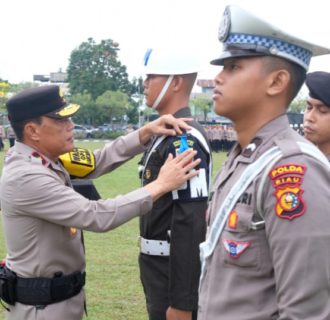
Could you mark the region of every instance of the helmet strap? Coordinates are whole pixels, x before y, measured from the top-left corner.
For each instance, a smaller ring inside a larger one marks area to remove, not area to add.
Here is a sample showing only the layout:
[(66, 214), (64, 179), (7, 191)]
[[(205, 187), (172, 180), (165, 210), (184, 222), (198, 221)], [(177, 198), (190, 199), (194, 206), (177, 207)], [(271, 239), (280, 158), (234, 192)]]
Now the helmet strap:
[(152, 109), (157, 109), (158, 106), (162, 99), (166, 93), (174, 77), (174, 75), (170, 75), (167, 80), (158, 96), (152, 106)]

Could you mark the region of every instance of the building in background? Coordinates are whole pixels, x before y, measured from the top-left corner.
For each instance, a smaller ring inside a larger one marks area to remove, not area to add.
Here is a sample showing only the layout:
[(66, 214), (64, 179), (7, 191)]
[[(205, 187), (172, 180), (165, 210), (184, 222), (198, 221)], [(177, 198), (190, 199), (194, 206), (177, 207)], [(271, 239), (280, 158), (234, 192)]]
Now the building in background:
[(55, 84), (59, 85), (62, 89), (65, 95), (69, 95), (69, 89), (67, 81), (67, 73), (62, 71), (60, 68), (58, 72), (52, 72), (48, 75), (44, 75), (38, 74), (33, 75), (33, 82), (38, 83), (38, 85), (42, 85), (47, 84), (47, 85), (51, 84)]

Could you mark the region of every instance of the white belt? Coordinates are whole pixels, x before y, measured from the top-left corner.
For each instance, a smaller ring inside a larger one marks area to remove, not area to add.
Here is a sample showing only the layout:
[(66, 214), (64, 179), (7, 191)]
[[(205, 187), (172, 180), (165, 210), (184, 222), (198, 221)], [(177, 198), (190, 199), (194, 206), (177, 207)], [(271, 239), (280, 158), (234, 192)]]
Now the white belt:
[(140, 248), (140, 252), (144, 254), (156, 256), (169, 256), (170, 252), (170, 244), (168, 241), (154, 240), (146, 239), (140, 236), (139, 240)]

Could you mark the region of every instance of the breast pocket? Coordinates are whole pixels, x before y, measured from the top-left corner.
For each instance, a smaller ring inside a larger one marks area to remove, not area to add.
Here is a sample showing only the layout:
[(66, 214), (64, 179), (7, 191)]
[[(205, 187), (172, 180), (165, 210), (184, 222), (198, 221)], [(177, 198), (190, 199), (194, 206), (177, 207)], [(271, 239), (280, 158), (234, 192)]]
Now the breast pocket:
[(250, 207), (238, 205), (230, 214), (220, 239), (221, 256), (225, 265), (246, 268), (259, 268), (261, 264), (261, 255), (263, 243), (266, 242), (265, 234), (263, 229), (259, 230), (252, 230), (251, 225), (253, 213)]

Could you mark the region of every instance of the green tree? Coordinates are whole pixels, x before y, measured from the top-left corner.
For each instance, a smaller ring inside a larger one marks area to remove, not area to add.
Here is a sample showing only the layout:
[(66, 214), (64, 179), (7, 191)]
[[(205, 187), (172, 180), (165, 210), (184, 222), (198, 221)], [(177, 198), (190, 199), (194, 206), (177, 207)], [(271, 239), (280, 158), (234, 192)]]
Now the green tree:
[(101, 117), (104, 123), (111, 123), (113, 128), (113, 119), (121, 119), (127, 112), (130, 106), (129, 102), (129, 98), (127, 94), (117, 91), (106, 91), (96, 99), (96, 105), (99, 109)]
[(7, 81), (3, 81), (0, 77), (0, 114), (1, 118), (5, 113), (6, 115), (6, 108), (5, 104), (7, 100), (7, 95), (9, 90), (11, 86), (10, 85)]
[(134, 89), (133, 85), (129, 82), (126, 68), (118, 59), (117, 53), (119, 49), (119, 44), (110, 39), (104, 40), (97, 44), (92, 37), (86, 42), (81, 43), (79, 47), (71, 52), (68, 69), (67, 68), (68, 80), (71, 94), (73, 95), (84, 92), (90, 93), (94, 100), (106, 91), (121, 91), (130, 95), (133, 93)]
[(136, 124), (138, 123), (138, 103), (131, 101), (131, 103), (129, 105), (128, 109), (126, 113), (128, 117), (128, 121), (131, 123)]
[(207, 95), (206, 95), (200, 94), (202, 95), (199, 95), (193, 99), (191, 101), (195, 108), (195, 111), (202, 112), (204, 120), (204, 124), (206, 123), (207, 119), (207, 113), (211, 111), (212, 101)]
[(301, 113), (303, 113), (306, 107), (306, 102), (307, 98), (305, 94), (302, 93), (304, 92), (299, 92), (295, 99), (292, 101), (288, 109), (288, 112)]
[(303, 113), (306, 107), (306, 99), (294, 99), (291, 103), (288, 110), (290, 112), (299, 113)]
[(86, 93), (78, 93), (70, 97), (70, 102), (80, 105), (80, 109), (79, 110), (73, 117), (74, 122), (77, 123), (94, 125), (99, 124), (98, 114), (96, 111), (96, 104), (89, 93), (85, 92)]
[(12, 84), (10, 89), (11, 93), (17, 93), (23, 90), (33, 88), (38, 86), (39, 85), (33, 82), (19, 82), (21, 83), (13, 84)]

